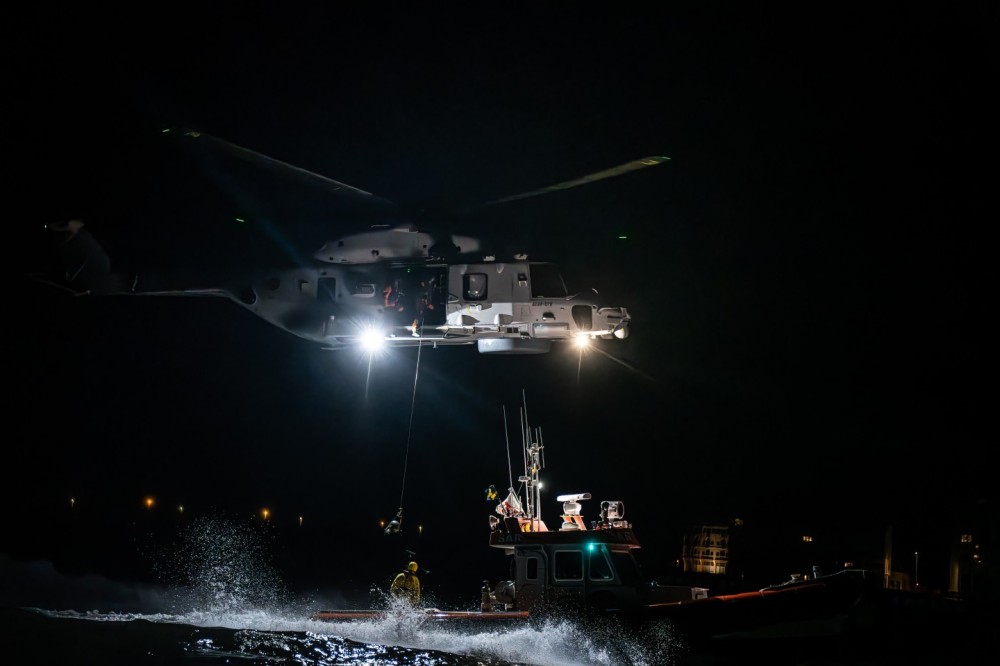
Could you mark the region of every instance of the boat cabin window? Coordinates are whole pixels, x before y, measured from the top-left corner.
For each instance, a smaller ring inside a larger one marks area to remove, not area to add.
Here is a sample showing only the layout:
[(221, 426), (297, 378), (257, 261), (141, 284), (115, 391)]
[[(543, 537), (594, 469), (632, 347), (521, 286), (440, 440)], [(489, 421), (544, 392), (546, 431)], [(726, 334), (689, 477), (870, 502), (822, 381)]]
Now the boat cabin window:
[(482, 273), (466, 273), (463, 277), (463, 292), (464, 299), (472, 301), (485, 300), (487, 296), (487, 275)]
[(609, 580), (614, 578), (613, 570), (607, 554), (606, 547), (602, 545), (599, 545), (589, 552), (589, 575), (591, 580)]
[(525, 576), (526, 580), (537, 580), (538, 576), (538, 558), (531, 557), (526, 559), (526, 567)]
[(582, 553), (577, 550), (570, 551), (556, 551), (554, 562), (554, 576), (556, 580), (582, 580), (583, 576), (583, 570)]
[(612, 555), (617, 569), (622, 580), (622, 584), (628, 586), (632, 586), (636, 585), (643, 579), (637, 563), (629, 553), (621, 552), (614, 552)]

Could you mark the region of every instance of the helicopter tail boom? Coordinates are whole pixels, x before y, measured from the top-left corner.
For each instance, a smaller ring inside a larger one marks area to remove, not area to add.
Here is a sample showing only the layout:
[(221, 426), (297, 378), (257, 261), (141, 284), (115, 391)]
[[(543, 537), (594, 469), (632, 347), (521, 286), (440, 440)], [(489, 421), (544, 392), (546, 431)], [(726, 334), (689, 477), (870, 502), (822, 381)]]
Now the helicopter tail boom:
[(219, 287), (194, 286), (195, 280), (183, 281), (176, 277), (164, 278), (145, 274), (141, 280), (138, 274), (112, 273), (110, 258), (101, 245), (80, 220), (71, 220), (63, 225), (46, 225), (50, 252), (48, 269), (40, 273), (34, 273), (30, 276), (39, 282), (80, 295), (108, 296), (117, 295), (171, 296), (204, 296), (234, 298), (230, 290)]
[(78, 294), (98, 294), (113, 293), (127, 289), (127, 280), (122, 276), (112, 275), (110, 259), (102, 246), (84, 226), (82, 221), (74, 219), (62, 224), (45, 225), (49, 253), (48, 257), (49, 265), (43, 273), (31, 275), (39, 281)]

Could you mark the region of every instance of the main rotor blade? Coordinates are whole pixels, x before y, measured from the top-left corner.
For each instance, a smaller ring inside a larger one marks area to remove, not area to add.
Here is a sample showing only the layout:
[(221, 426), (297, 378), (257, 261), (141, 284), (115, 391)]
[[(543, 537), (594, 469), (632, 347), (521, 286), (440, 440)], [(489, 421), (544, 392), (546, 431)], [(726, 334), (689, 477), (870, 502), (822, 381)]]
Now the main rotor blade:
[(621, 175), (629, 172), (663, 163), (669, 161), (670, 157), (660, 156), (653, 156), (639, 159), (575, 179), (519, 194), (507, 196), (483, 203), (482, 207), (527, 198), (570, 188)]
[(233, 156), (278, 170), (287, 172), (315, 183), (334, 193), (352, 195), (373, 203), (388, 207), (395, 208), (395, 203), (366, 191), (347, 184), (257, 152), (212, 135), (192, 129), (181, 129), (182, 135), (187, 137), (206, 140), (216, 146), (221, 148)]

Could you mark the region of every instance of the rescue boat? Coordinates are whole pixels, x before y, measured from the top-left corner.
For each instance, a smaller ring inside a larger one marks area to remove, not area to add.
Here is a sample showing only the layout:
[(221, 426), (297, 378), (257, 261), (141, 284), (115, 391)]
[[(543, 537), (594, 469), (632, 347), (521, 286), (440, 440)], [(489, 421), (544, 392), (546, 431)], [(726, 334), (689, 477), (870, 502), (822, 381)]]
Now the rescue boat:
[[(598, 517), (588, 523), (583, 516), (583, 503), (591, 499), (590, 492), (557, 496), (562, 506), (560, 524), (551, 530), (542, 519), (540, 509), (541, 489), (540, 472), (544, 465), (541, 431), (529, 428), (522, 409), (522, 437), (525, 465), (518, 492), (512, 485), (489, 517), (489, 546), (509, 554), (511, 578), (492, 586), (484, 580), (479, 610), (447, 611), (434, 608), (417, 610), (435, 622), (470, 623), (520, 622), (572, 613), (574, 617), (600, 616), (643, 625), (668, 620), (691, 637), (734, 635), (780, 625), (795, 626), (799, 635), (810, 630), (829, 633), (830, 628), (822, 623), (836, 625), (864, 596), (873, 577), (866, 570), (845, 570), (829, 575), (815, 574), (756, 590), (712, 596), (706, 587), (660, 584), (645, 577), (635, 553), (641, 546), (631, 523), (626, 520), (623, 501), (601, 500)], [(398, 611), (378, 610), (325, 610), (314, 613), (311, 619), (333, 621), (386, 618)], [(491, 486), (491, 496), (498, 497)]]

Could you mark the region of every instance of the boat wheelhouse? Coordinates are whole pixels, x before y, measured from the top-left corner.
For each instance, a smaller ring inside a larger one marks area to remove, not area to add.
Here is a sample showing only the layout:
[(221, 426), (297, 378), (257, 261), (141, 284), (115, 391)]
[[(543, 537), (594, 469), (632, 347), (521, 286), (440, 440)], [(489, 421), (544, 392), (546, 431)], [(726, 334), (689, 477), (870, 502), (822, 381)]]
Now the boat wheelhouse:
[(616, 500), (600, 502), (600, 516), (588, 525), (583, 515), (583, 502), (591, 499), (590, 492), (557, 496), (557, 501), (562, 503), (561, 525), (550, 531), (540, 515), (540, 471), (544, 466), (541, 432), (530, 427), (522, 409), (522, 438), (524, 445), (525, 473), (518, 479), (522, 485), (524, 499), (511, 487), (506, 498), (497, 505), (496, 512), (500, 517), (490, 516), (491, 532), (488, 545), (502, 550), (513, 558), (511, 565), (512, 579), (498, 583), (494, 591), (495, 602), (504, 608), (537, 612), (549, 607), (580, 606), (605, 610), (628, 610), (663, 603), (695, 600), (708, 597), (708, 590), (702, 587), (661, 585), (645, 579), (635, 554), (640, 545), (631, 525), (624, 517), (624, 503)]
[[(603, 501), (601, 505), (601, 518), (589, 527), (583, 526), (580, 514), (564, 514), (561, 529), (548, 531), (541, 520), (509, 517), (497, 524), (489, 539), (490, 546), (502, 549), (512, 557), (512, 580), (500, 583), (495, 592), (497, 601), (510, 608), (535, 612), (549, 606), (577, 605), (605, 610), (637, 608), (651, 604), (707, 598), (708, 589), (697, 587), (660, 585), (645, 579), (635, 554), (640, 544), (630, 524), (617, 516), (623, 515), (623, 503), (618, 501)], [(589, 494), (559, 497), (564, 501), (564, 511), (572, 511), (580, 503), (567, 497), (590, 498)]]

